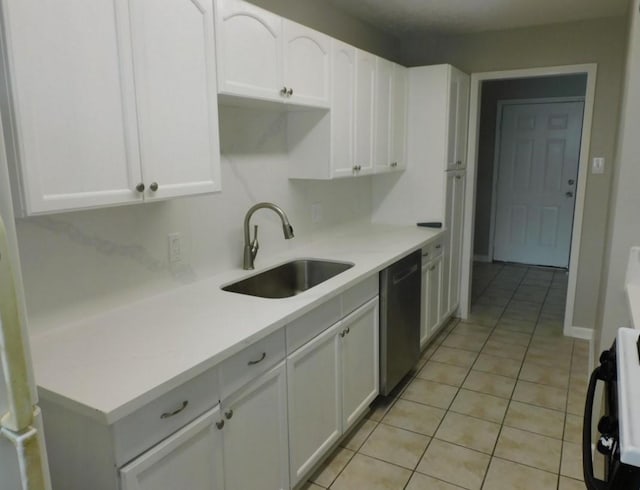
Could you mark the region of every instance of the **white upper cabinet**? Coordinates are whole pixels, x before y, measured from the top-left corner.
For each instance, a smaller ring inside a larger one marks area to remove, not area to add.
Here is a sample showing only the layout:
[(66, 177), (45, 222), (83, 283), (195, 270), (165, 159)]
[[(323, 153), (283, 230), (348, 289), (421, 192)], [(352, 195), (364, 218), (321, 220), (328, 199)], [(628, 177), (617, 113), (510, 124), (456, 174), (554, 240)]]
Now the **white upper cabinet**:
[(355, 100), (355, 149), (354, 156), (355, 166), (354, 170), (357, 175), (364, 175), (373, 172), (374, 121), (376, 89), (375, 85), (376, 73), (376, 56), (361, 50), (356, 50), (356, 77)]
[(165, 198), (210, 192), (220, 190), (219, 140), (215, 65), (215, 51), (212, 0), (131, 0), (134, 65), (140, 134), (140, 151), (142, 159), (142, 175), (146, 188), (145, 198)]
[(353, 175), (354, 157), (355, 106), (354, 101), (356, 69), (356, 48), (340, 41), (332, 39), (332, 61), (331, 110), (331, 177), (344, 177)]
[(376, 174), (399, 170), (403, 170), (406, 166), (406, 130), (408, 85), (407, 68), (378, 57), (376, 65), (375, 133), (374, 157)]
[(141, 178), (137, 133), (127, 5), (123, 1), (88, 0), (80, 2), (38, 2), (19, 0), (3, 1), (4, 29), (6, 48), (2, 87), (4, 99), (11, 94), (10, 106), (2, 111), (6, 143), (16, 183), (13, 194), (21, 196), (15, 207), (23, 214), (34, 214), (62, 210), (137, 201), (143, 198), (134, 190)]
[(288, 100), (299, 105), (328, 107), (330, 94), (330, 69), (331, 39), (327, 36), (311, 29), (285, 19), (283, 23), (284, 39), (284, 65), (283, 90), (286, 86)]
[(20, 0), (6, 0), (3, 5), (6, 46), (2, 88), (9, 107), (2, 113), (18, 213), (27, 215), (103, 206), (219, 190), (219, 155), (212, 0), (88, 0), (81, 2), (27, 2)]
[(406, 67), (394, 63), (392, 84), (393, 88), (392, 96), (391, 139), (391, 170), (400, 170), (406, 168), (407, 123), (408, 85), (408, 72)]
[(314, 107), (329, 107), (330, 38), (323, 34), (285, 19), (242, 0), (216, 0), (216, 29), (218, 56), (218, 76), (219, 92), (224, 95), (282, 103), (289, 103)]
[(218, 87), (220, 93), (269, 100), (278, 100), (282, 97), (279, 92), (283, 86), (282, 31), (282, 18), (242, 0), (216, 0), (216, 29), (218, 56)]
[(374, 162), (377, 173), (381, 169), (385, 170), (391, 168), (391, 141), (392, 119), (393, 85), (392, 81), (394, 68), (393, 63), (387, 60), (377, 57), (376, 60), (375, 86), (374, 139)]
[(469, 76), (452, 67), (450, 71), (448, 115), (448, 127), (447, 152), (446, 169), (450, 170), (466, 168), (466, 151), (467, 135), (469, 92)]

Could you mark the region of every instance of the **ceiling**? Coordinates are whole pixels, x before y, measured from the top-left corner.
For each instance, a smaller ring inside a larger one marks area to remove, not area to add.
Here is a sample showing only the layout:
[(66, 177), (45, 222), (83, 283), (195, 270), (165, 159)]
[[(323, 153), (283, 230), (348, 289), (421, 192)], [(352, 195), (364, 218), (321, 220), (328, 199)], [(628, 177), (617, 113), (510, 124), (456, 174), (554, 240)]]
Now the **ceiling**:
[(625, 15), (628, 11), (629, 0), (328, 0), (338, 8), (368, 23), (399, 36), (427, 32), (449, 33), (454, 34), (508, 29)]

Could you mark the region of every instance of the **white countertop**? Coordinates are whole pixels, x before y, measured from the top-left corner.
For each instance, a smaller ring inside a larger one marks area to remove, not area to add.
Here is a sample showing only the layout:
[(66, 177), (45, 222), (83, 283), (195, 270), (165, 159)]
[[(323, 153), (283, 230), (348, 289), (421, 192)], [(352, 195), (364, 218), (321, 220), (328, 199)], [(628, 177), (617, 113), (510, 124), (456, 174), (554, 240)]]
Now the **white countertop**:
[[(106, 424), (112, 423), (222, 361), (252, 343), (266, 336), (330, 298), (339, 294), (368, 276), (376, 273), (409, 252), (418, 249), (441, 234), (440, 230), (407, 226), (369, 225), (348, 231), (334, 232), (310, 244), (271, 258), (258, 257), (256, 271), (231, 270), (177, 289), (127, 305), (69, 326), (32, 338), (32, 353), (36, 379), (41, 395)], [(306, 257), (353, 262), (354, 267), (311, 289), (291, 298), (266, 299), (222, 291), (219, 287), (293, 259)]]

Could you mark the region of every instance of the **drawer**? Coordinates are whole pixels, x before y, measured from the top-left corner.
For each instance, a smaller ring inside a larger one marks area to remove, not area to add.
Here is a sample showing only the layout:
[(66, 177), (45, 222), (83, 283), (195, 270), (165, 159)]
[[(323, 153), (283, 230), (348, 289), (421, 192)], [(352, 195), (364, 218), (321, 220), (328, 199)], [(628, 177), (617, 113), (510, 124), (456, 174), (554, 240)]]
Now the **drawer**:
[(215, 367), (161, 396), (129, 415), (115, 423), (112, 428), (116, 466), (121, 466), (164, 439), (219, 403), (218, 373)]
[(341, 297), (338, 296), (322, 304), (301, 317), (288, 324), (286, 328), (286, 350), (288, 355), (293, 352), (313, 338), (341, 319)]
[(437, 258), (443, 255), (445, 244), (444, 238), (438, 238), (438, 239), (434, 241), (431, 245), (432, 254), (431, 255), (430, 260)]
[(374, 274), (346, 291), (341, 295), (342, 299), (342, 316), (344, 317), (356, 309), (363, 304), (379, 294), (379, 274)]
[(285, 358), (285, 330), (283, 328), (254, 343), (228, 359), (222, 362), (219, 366), (221, 398), (224, 399), (255, 378), (270, 369)]

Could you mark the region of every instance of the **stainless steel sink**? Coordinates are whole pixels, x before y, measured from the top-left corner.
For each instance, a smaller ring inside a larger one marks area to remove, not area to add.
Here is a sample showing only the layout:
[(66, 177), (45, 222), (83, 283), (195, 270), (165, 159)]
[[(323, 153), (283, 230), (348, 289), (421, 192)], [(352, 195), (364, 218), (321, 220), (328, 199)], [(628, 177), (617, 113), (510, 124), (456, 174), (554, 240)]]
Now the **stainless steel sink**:
[(284, 298), (294, 296), (315, 286), (353, 267), (353, 263), (308, 259), (302, 259), (288, 262), (243, 280), (221, 287), (225, 291), (266, 298)]

